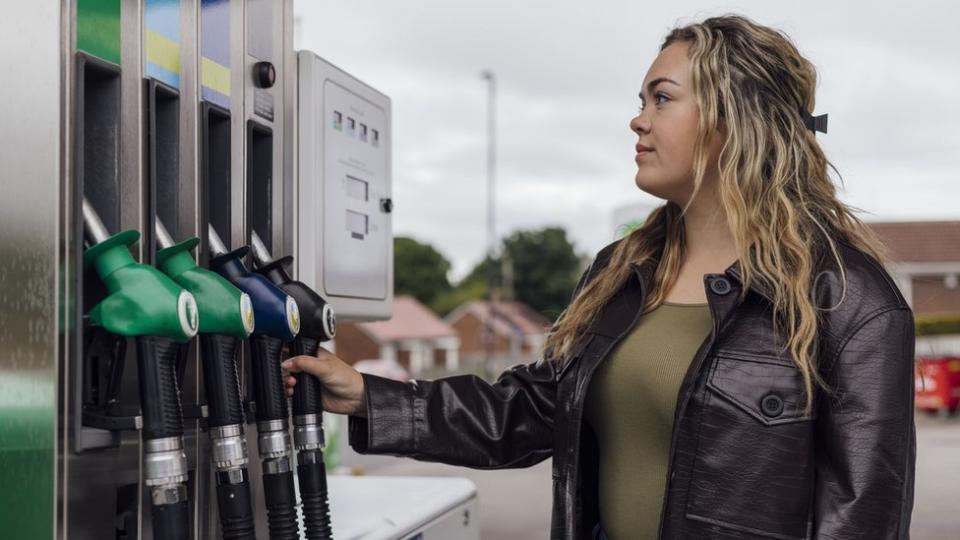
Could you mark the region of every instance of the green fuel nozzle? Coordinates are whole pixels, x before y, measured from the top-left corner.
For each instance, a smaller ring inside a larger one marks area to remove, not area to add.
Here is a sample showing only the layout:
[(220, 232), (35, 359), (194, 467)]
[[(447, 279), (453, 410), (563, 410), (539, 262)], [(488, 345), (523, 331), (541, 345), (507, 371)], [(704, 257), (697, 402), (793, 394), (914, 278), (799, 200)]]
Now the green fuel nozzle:
[[(293, 394), (294, 446), (297, 451), (297, 469), (304, 516), (304, 522), (308, 540), (332, 539), (325, 465), (323, 458), (324, 436), (322, 421), (322, 388), (318, 379), (306, 373), (295, 374), (297, 382)], [(258, 273), (264, 275), (275, 285), (295, 299), (300, 309), (300, 331), (291, 344), (291, 354), (317, 356), (319, 344), (333, 338), (336, 330), (335, 315), (331, 305), (310, 287), (289, 277), (294, 257), (288, 256), (275, 260), (255, 231), (251, 231), (251, 246)]]
[(135, 262), (128, 247), (141, 237), (137, 231), (129, 230), (110, 236), (91, 204), (84, 197), (82, 211), (89, 246), (84, 253), (84, 267), (94, 267), (110, 294), (89, 312), (91, 324), (102, 327), (111, 333), (136, 339), (142, 424), (144, 483), (151, 488), (153, 536), (159, 540), (187, 539), (190, 535), (187, 490), (188, 468), (183, 442), (183, 421), (176, 365), (179, 345), (190, 340), (198, 331), (198, 312), (194, 296), (155, 268)]
[(255, 316), (249, 295), (239, 290), (227, 280), (218, 274), (198, 266), (190, 251), (199, 244), (200, 240), (194, 237), (175, 244), (160, 220), (155, 221), (155, 231), (161, 249), (156, 253), (157, 266), (180, 286), (194, 295), (198, 306), (199, 318), (198, 332), (202, 334), (220, 334), (245, 339), (255, 330)]
[(83, 215), (90, 247), (85, 250), (83, 257), (85, 266), (94, 268), (110, 293), (105, 299), (92, 308), (89, 314), (92, 323), (118, 335), (133, 337), (138, 336), (156, 336), (168, 338), (181, 343), (188, 341), (198, 332), (198, 316), (196, 302), (192, 294), (179, 286), (158, 270), (148, 265), (136, 263), (127, 247), (139, 241), (140, 233), (134, 230), (126, 230), (110, 237), (89, 201), (83, 200)]
[(233, 539), (256, 540), (247, 466), (249, 460), (244, 432), (245, 418), (236, 361), (240, 341), (247, 338), (255, 329), (255, 317), (250, 297), (217, 273), (198, 266), (190, 251), (200, 243), (196, 237), (175, 243), (159, 218), (155, 219), (155, 233), (160, 249), (156, 254), (157, 265), (162, 271), (196, 298), (199, 315), (199, 336), (204, 387), (208, 410), (207, 421), (212, 451), (212, 459), (216, 472), (217, 500), (223, 538)]

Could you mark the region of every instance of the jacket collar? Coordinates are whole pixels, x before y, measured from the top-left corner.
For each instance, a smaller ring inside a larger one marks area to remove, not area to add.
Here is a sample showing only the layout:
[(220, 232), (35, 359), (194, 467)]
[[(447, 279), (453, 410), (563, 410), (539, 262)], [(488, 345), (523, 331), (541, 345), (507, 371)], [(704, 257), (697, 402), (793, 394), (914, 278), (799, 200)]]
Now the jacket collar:
[[(645, 292), (649, 292), (649, 286), (653, 281), (653, 277), (660, 259), (652, 256), (641, 265), (634, 261), (629, 263), (637, 272), (641, 279)], [(773, 293), (767, 285), (759, 280), (754, 279), (749, 288), (772, 303), (774, 298)], [(738, 259), (725, 269), (723, 274), (732, 277), (742, 288), (743, 284), (741, 261)]]

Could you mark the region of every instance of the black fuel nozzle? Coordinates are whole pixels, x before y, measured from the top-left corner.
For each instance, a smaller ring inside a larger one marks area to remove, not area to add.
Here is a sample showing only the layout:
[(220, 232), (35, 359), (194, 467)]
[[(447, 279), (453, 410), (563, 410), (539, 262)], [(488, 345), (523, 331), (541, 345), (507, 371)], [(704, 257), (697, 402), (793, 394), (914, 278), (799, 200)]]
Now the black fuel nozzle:
[[(322, 388), (318, 379), (302, 372), (295, 375), (297, 381), (293, 398), (294, 432), (294, 445), (298, 452), (298, 474), (307, 538), (311, 540), (332, 538), (325, 466), (323, 459), (324, 437), (322, 422)], [(336, 323), (333, 307), (310, 287), (289, 277), (293, 259), (289, 255), (275, 261), (256, 233), (251, 232), (251, 243), (257, 272), (267, 277), (270, 281), (295, 299), (300, 309), (301, 319), (300, 331), (291, 346), (291, 354), (316, 356), (320, 344), (335, 337)]]
[(246, 246), (228, 252), (214, 228), (208, 226), (208, 238), (213, 257), (210, 262), (210, 268), (225, 278), (250, 297), (255, 315), (255, 327), (249, 339), (253, 372), (252, 382), (255, 400), (259, 450), (263, 475), (264, 497), (267, 513), (270, 538), (274, 540), (298, 539), (298, 530), (295, 492), (291, 460), (288, 410), (281, 366), (283, 345), (296, 337), (300, 326), (298, 305), (292, 296), (278, 288), (263, 276), (249, 272), (243, 260), (249, 250)]

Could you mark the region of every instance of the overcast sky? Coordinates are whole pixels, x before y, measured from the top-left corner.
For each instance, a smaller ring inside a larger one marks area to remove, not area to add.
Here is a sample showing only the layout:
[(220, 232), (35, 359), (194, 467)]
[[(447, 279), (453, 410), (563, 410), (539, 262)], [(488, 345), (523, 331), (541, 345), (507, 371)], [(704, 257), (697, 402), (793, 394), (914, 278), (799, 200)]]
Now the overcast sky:
[(299, 1), (295, 8), (300, 20), (297, 46), (311, 50), (390, 96), (393, 104), (394, 232), (430, 243), (452, 261), (451, 279), (459, 279), (482, 257), (486, 240), (486, 86), (479, 74), (484, 69), (494, 70), (498, 79), (497, 235), (502, 236), (518, 229), (557, 225), (566, 228), (579, 253), (591, 255), (613, 239), (612, 210), (631, 203), (662, 203), (635, 187), (634, 137), (627, 124), (637, 110), (639, 86), (664, 36), (673, 26), (724, 13), (738, 13), (785, 31), (819, 70), (816, 114), (829, 113), (829, 134), (817, 134), (827, 154), (843, 176), (842, 199), (864, 210), (863, 220), (960, 219), (960, 48), (957, 44), (958, 3), (950, 2), (790, 2), (746, 1), (737, 3), (531, 0)]

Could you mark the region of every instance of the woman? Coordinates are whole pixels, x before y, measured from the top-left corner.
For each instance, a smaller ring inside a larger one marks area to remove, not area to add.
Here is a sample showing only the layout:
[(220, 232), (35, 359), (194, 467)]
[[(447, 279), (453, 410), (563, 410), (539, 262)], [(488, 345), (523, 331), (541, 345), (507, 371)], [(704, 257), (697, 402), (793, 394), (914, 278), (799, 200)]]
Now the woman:
[(402, 383), (356, 372), (330, 353), (288, 360), (288, 370), (309, 372), (323, 380), (326, 410), (350, 415), (349, 442), (360, 452), (392, 454), (477, 468), (525, 467), (553, 457), (553, 538), (871, 538), (908, 538), (913, 496), (915, 437), (913, 418), (914, 330), (912, 312), (882, 265), (880, 243), (837, 197), (814, 128), (826, 129), (813, 117), (816, 71), (784, 34), (730, 15), (675, 29), (667, 36), (641, 87), (641, 111), (629, 125), (638, 138), (636, 186), (666, 201), (636, 231), (602, 249), (579, 282), (570, 304), (549, 332), (542, 361), (510, 368), (493, 385), (471, 375)]

